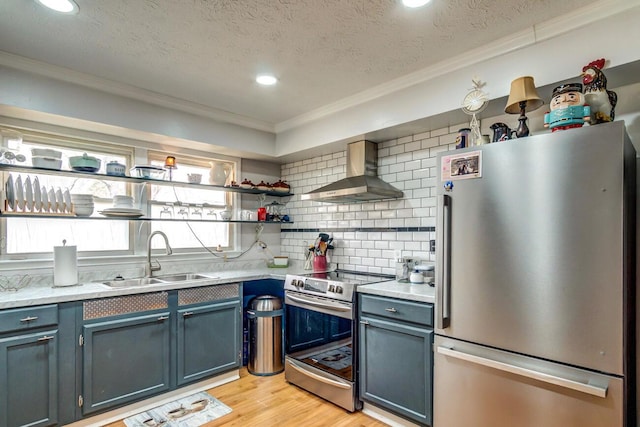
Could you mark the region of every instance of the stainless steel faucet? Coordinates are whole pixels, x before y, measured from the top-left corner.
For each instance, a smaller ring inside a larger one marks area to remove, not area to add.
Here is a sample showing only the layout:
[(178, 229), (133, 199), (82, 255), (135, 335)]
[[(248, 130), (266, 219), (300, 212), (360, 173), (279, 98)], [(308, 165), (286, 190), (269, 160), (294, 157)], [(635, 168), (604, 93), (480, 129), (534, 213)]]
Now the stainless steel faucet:
[(160, 266), (159, 261), (157, 266), (153, 266), (151, 259), (151, 243), (153, 236), (158, 234), (162, 236), (165, 242), (166, 250), (166, 255), (172, 255), (172, 250), (169, 244), (167, 235), (161, 231), (153, 231), (149, 236), (147, 240), (147, 261), (145, 267), (145, 277), (151, 277), (153, 271), (157, 271), (161, 269), (161, 264)]

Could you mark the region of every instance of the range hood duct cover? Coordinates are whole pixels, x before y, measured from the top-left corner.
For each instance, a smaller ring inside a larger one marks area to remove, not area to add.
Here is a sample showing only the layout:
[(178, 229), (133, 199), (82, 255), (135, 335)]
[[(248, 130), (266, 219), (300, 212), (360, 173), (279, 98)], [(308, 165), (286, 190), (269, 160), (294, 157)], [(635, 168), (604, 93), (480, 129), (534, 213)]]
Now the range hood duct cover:
[(347, 145), (347, 165), (346, 178), (312, 191), (301, 196), (301, 200), (312, 200), (337, 203), (357, 202), (399, 198), (403, 196), (403, 192), (399, 190), (377, 177), (377, 144), (369, 141), (359, 141)]

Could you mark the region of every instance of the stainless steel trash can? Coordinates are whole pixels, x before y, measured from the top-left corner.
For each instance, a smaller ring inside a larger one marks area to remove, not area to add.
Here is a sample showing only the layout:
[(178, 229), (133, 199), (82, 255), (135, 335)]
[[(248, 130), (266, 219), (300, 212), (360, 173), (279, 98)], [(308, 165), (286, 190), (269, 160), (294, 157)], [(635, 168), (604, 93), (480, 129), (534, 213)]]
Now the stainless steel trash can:
[(247, 369), (251, 374), (263, 376), (272, 375), (282, 372), (284, 368), (283, 360), (282, 327), (283, 312), (281, 299), (274, 296), (265, 295), (255, 297), (249, 301), (247, 313), (249, 336), (248, 363)]

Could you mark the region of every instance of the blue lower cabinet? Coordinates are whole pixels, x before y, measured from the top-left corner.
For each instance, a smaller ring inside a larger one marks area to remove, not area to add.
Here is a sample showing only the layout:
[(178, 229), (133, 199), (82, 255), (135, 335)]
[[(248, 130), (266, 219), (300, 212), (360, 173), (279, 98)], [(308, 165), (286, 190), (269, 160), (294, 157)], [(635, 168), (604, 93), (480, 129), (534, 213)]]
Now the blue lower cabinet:
[(240, 341), (241, 333), (241, 310), (240, 299), (237, 300), (183, 308), (178, 309), (177, 326), (177, 364), (178, 386), (235, 368), (240, 367), (241, 359)]
[(166, 391), (170, 390), (171, 314), (167, 311), (128, 317), (124, 319), (110, 320), (84, 325), (82, 334), (84, 338), (83, 353), (82, 414), (86, 415), (118, 406)]
[(360, 399), (387, 410), (420, 425), (430, 426), (432, 422), (433, 358), (432, 346), (433, 340), (432, 315), (433, 304), (423, 304), (376, 296), (360, 295), (359, 336), (359, 359)]
[(49, 330), (42, 332), (26, 334), (5, 338), (0, 338), (0, 426), (12, 427), (25, 426), (35, 427), (56, 425), (58, 412), (57, 386), (58, 376), (58, 330)]

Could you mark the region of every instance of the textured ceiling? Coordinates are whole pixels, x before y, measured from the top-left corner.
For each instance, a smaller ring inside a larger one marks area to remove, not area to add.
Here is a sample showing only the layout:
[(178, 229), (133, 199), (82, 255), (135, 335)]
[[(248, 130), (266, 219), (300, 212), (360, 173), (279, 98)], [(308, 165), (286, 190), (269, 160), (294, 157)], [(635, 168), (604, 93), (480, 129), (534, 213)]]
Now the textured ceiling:
[[(450, 58), (591, 3), (596, 0), (434, 0), (422, 9), (407, 9), (396, 0), (78, 0), (80, 14), (69, 16), (49, 12), (32, 0), (0, 0), (0, 51), (59, 66), (273, 124), (279, 123)], [(276, 87), (260, 87), (252, 80), (258, 72), (273, 72), (281, 81)]]

